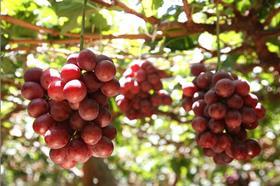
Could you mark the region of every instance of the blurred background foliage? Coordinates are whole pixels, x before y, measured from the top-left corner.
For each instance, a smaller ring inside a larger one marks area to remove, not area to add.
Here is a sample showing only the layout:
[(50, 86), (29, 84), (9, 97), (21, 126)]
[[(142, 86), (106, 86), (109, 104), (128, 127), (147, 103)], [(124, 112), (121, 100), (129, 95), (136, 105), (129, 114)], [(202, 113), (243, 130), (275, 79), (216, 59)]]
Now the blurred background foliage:
[(280, 0), (218, 0), (221, 14), (221, 50), (224, 69), (234, 72), (250, 82), (253, 92), (257, 94), (267, 109), (267, 115), (258, 128), (248, 134), (260, 141), (263, 150), (261, 155), (249, 162), (241, 162), (233, 161), (229, 166), (216, 166), (210, 158), (205, 157), (195, 143), (195, 135), (190, 123), (194, 113), (185, 113), (181, 106), (181, 96), (180, 83), (192, 80), (189, 68), (192, 63), (203, 62), (211, 69), (215, 69), (217, 58), (215, 28), (215, 4), (208, 0), (105, 0), (89, 0), (86, 11), (86, 47), (90, 48), (98, 54), (102, 53), (112, 57), (118, 69), (118, 78), (133, 60), (150, 60), (157, 67), (168, 71), (172, 76), (164, 80), (164, 89), (168, 91), (173, 99), (172, 107), (161, 107), (163, 114), (140, 120), (129, 120), (119, 112), (114, 100), (110, 101), (115, 116), (114, 123), (118, 130), (118, 136), (115, 142), (116, 147), (113, 156), (101, 162), (107, 169), (94, 166), (97, 160), (91, 159), (84, 167), (80, 165), (70, 170), (62, 170), (48, 159), (48, 149), (41, 138), (32, 131), (32, 121), (25, 109), (28, 102), (20, 96), (20, 88), (23, 81), (22, 75), (26, 69), (35, 66), (45, 68), (49, 67), (60, 68), (65, 63), (67, 55), (79, 50), (78, 46), (83, 0), (1, 0), (1, 156), (1, 185), (102, 185), (102, 179), (112, 179), (115, 185), (226, 185), (227, 176), (239, 177), (239, 185), (280, 185), (280, 89), (279, 85), (280, 59)]

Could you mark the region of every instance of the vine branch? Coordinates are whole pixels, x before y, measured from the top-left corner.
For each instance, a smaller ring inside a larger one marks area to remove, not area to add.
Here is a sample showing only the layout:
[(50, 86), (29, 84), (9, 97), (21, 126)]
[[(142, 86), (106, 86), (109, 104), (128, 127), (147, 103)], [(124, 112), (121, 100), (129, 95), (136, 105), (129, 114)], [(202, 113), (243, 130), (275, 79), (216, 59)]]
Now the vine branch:
[(269, 25), (274, 16), (280, 12), (280, 7), (277, 8), (272, 10), (271, 11), (268, 15), (264, 23), (262, 24), (266, 25)]
[(189, 22), (193, 22), (191, 8), (188, 2), (188, 0), (183, 0), (183, 8), (187, 18), (188, 23)]
[(125, 5), (125, 4), (118, 0), (114, 0), (112, 4), (105, 2), (101, 0), (90, 0), (91, 2), (96, 3), (107, 8), (112, 8), (114, 6), (121, 8), (124, 12), (134, 15), (142, 19), (146, 22), (153, 24), (159, 24), (160, 22), (160, 20), (152, 16), (150, 17), (148, 17), (142, 14), (137, 12), (131, 8)]

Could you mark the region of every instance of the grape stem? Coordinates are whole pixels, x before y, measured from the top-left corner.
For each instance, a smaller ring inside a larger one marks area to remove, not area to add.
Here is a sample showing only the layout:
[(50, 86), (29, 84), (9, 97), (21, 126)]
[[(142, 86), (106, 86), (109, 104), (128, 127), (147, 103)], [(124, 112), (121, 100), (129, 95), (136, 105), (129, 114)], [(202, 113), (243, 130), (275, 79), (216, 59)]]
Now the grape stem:
[(80, 52), (83, 48), (84, 42), (84, 37), (85, 23), (85, 12), (87, 1), (88, 0), (84, 0), (83, 8), (82, 13), (82, 23), (81, 27), (80, 40)]
[(217, 60), (216, 73), (220, 68), (221, 61), (220, 48), (220, 24), (219, 26), (220, 18), (219, 6), (218, 2), (215, 3), (216, 7), (216, 15), (217, 19), (216, 24), (216, 29), (217, 45)]

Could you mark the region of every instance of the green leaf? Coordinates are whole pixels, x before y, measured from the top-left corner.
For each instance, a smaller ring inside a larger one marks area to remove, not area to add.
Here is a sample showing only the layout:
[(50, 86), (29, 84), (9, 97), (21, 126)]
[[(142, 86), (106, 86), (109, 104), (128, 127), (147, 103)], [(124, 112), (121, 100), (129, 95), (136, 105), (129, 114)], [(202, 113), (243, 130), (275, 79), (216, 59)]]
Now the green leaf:
[(106, 31), (110, 29), (110, 27), (107, 22), (107, 19), (101, 14), (97, 12), (94, 14), (93, 15), (90, 20), (90, 26), (94, 25), (96, 30), (100, 32), (102, 31)]
[(157, 9), (163, 5), (163, 0), (153, 0), (152, 3), (152, 5), (153, 9)]
[(6, 58), (2, 58), (1, 61), (1, 67), (0, 65), (1, 69), (1, 73), (8, 74), (13, 74), (16, 70), (16, 65), (14, 65), (13, 61), (9, 60), (11, 59)]
[(232, 69), (234, 65), (234, 63), (235, 65), (238, 58), (240, 56), (236, 54), (232, 55), (227, 56), (227, 59), (223, 62), (222, 63), (221, 68), (224, 69)]
[(170, 39), (166, 39), (166, 40), (164, 45), (169, 48), (173, 51), (180, 50), (188, 50), (194, 48), (196, 43), (197, 43), (197, 37), (195, 36), (186, 36), (188, 37), (174, 38)]
[[(79, 0), (64, 0), (64, 1), (56, 3), (57, 2), (53, 2), (52, 4), (57, 15), (61, 17), (66, 17), (70, 20), (63, 25), (61, 32), (64, 33), (69, 31), (75, 28), (75, 27), (79, 27), (79, 25), (77, 21), (77, 18), (82, 15), (83, 5), (83, 1)], [(95, 6), (89, 3), (88, 3), (86, 7), (86, 11), (85, 14), (86, 16), (90, 15), (94, 12), (96, 11)]]

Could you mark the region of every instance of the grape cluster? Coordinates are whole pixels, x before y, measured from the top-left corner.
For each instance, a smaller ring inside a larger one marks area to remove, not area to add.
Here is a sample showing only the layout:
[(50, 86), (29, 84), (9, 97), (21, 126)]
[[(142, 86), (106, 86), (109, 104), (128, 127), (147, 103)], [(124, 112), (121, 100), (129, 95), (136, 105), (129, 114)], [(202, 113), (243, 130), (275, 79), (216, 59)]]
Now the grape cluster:
[(247, 139), (247, 130), (255, 129), (258, 125), (258, 120), (262, 119), (265, 115), (265, 109), (258, 101), (258, 97), (255, 95), (250, 93), (250, 87), (248, 83), (238, 78), (236, 75), (221, 71), (215, 73), (207, 70), (203, 64), (195, 64), (191, 66), (191, 73), (195, 76), (194, 81), (183, 85), (183, 107), (186, 112), (193, 111), (196, 117), (192, 120), (192, 128), (196, 131), (197, 135), (196, 141), (199, 146), (202, 147), (205, 155), (213, 158), (215, 163), (220, 164), (229, 164), (233, 159), (240, 160), (248, 160), (258, 155), (261, 150), (260, 145), (254, 139)]
[(147, 61), (141, 62), (136, 62), (131, 65), (124, 73), (122, 78), (120, 80), (121, 88), (120, 92), (122, 93), (116, 99), (118, 105), (121, 111), (130, 119), (137, 119), (146, 117), (150, 117), (152, 114), (156, 113), (158, 106), (163, 105), (170, 105), (172, 102), (171, 98), (166, 91), (162, 90), (163, 86), (161, 80), (163, 78), (167, 77), (167, 74), (165, 72), (154, 67), (153, 64)]
[(52, 161), (64, 168), (68, 169), (74, 167), (77, 162), (86, 162), (91, 156), (105, 158), (112, 154), (114, 147), (112, 141), (116, 135), (116, 128), (111, 124), (112, 118), (109, 108), (108, 101), (108, 97), (117, 96), (120, 87), (118, 80), (114, 78), (116, 71), (115, 66), (110, 58), (104, 55), (95, 55), (90, 49), (83, 49), (80, 53), (71, 54), (67, 59), (67, 63), (62, 67), (61, 72), (51, 68), (44, 70), (37, 68), (33, 68), (26, 71), (24, 75), (25, 82), (21, 89), (21, 93), (24, 98), (31, 100), (27, 108), (28, 114), (35, 118), (33, 128), (36, 133), (43, 136), (48, 147), (51, 148), (49, 155)]

